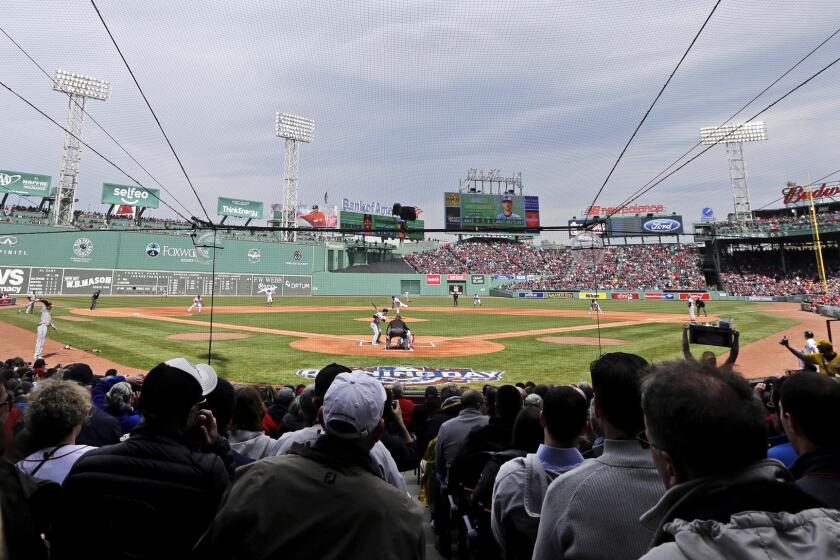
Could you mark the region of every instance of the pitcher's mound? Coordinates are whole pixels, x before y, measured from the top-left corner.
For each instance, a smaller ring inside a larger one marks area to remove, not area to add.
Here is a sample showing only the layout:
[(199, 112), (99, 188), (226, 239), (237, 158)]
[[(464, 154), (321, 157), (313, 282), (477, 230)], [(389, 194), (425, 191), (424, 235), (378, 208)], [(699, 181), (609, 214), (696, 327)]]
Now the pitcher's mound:
[[(177, 333), (166, 336), (169, 339), (176, 340), (199, 341), (209, 341), (209, 333)], [(213, 340), (234, 340), (250, 338), (252, 335), (243, 333), (223, 332), (218, 333), (213, 333)]]
[[(539, 338), (536, 340), (555, 344), (578, 345), (598, 345), (599, 341), (597, 337), (569, 336), (548, 336)], [(621, 339), (605, 338), (600, 338), (600, 344), (606, 346), (627, 344), (629, 342)]]
[[(403, 360), (412, 357), (448, 357), (478, 355), (501, 351), (505, 348), (502, 344), (479, 339), (458, 339), (449, 337), (433, 336), (422, 336), (415, 339), (415, 350), (411, 352), (400, 350), (384, 350), (384, 344), (376, 345), (371, 345), (369, 337), (362, 338), (356, 335), (334, 335), (332, 336), (302, 338), (291, 342), (290, 346), (299, 350), (328, 354), (388, 357), (392, 360)], [(382, 340), (383, 344), (385, 340), (384, 334)]]

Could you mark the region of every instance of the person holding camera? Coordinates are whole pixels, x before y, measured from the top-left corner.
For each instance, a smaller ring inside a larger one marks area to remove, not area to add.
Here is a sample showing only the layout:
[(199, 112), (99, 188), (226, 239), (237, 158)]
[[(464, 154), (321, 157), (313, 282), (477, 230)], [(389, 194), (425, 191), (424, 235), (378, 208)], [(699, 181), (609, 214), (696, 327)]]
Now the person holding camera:
[[(732, 345), (730, 348), (730, 352), (726, 360), (721, 367), (730, 368), (734, 365), (739, 353), (739, 331), (733, 329), (732, 334)], [(682, 347), (684, 358), (689, 361), (695, 362), (698, 361), (690, 351), (689, 336), (690, 324), (683, 324), (683, 334)], [(712, 351), (705, 351), (701, 354), (699, 362), (707, 364), (713, 367), (717, 367), (716, 356)]]
[(840, 373), (840, 356), (834, 351), (832, 343), (826, 339), (822, 339), (816, 343), (818, 352), (807, 354), (790, 347), (789, 340), (787, 337), (782, 337), (780, 344), (785, 347), (793, 354), (802, 361), (808, 364), (819, 366), (828, 376), (835, 377)]

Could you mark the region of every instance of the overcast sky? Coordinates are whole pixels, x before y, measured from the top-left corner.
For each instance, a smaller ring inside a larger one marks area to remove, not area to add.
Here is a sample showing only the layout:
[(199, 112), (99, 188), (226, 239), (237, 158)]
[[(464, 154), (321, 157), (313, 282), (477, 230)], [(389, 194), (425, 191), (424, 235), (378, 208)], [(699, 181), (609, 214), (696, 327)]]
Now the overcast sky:
[[(226, 2), (98, 1), (99, 6), (212, 216), (219, 195), (275, 202), (281, 201), (284, 144), (273, 134), (276, 110), (298, 114), (316, 120), (314, 141), (300, 148), (300, 203), (341, 203), (341, 198), (420, 206), (429, 227), (443, 227), (443, 192), (454, 190), (469, 168), (495, 168), (508, 175), (521, 171), (526, 193), (540, 195), (543, 225), (561, 225), (588, 205), (632, 131), (714, 4), (712, 0), (575, 2), (355, 0), (347, 3), (304, 0)], [(840, 26), (840, 1), (765, 1), (723, 2), (647, 121), (597, 203), (614, 206), (697, 142), (699, 127), (719, 124)], [(200, 216), (198, 204), (89, 2), (6, 0), (0, 4), (0, 25), (50, 73), (60, 68), (111, 80), (114, 90), (108, 102), (89, 101), (88, 111), (192, 213)], [(771, 140), (743, 147), (754, 208), (777, 199), (787, 179), (802, 183), (840, 169), (840, 113), (837, 109), (840, 63), (763, 115)], [(0, 89), (0, 168), (47, 174), (57, 183), (63, 132), (7, 92)], [(733, 208), (725, 149), (720, 145), (640, 199), (638, 204), (662, 204), (693, 222), (707, 205), (721, 217)], [(68, 100), (4, 36), (0, 36), (0, 79), (62, 123)], [(102, 182), (132, 183), (90, 151), (82, 152), (79, 208), (99, 209)], [(747, 118), (840, 55), (839, 34), (745, 112)], [(84, 138), (148, 187), (155, 183), (90, 122), (85, 123)]]

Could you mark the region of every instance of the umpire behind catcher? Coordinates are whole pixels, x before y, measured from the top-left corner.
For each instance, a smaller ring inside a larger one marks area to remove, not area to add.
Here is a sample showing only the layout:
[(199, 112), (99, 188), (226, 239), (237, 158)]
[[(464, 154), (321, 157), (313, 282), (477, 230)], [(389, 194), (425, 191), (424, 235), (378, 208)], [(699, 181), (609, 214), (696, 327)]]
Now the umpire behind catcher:
[(407, 336), (407, 326), (398, 313), (393, 320), (388, 325), (386, 333), (386, 350), (391, 348), (391, 341), (392, 337), (396, 337), (400, 339), (400, 342), (397, 347), (405, 349), (405, 340)]

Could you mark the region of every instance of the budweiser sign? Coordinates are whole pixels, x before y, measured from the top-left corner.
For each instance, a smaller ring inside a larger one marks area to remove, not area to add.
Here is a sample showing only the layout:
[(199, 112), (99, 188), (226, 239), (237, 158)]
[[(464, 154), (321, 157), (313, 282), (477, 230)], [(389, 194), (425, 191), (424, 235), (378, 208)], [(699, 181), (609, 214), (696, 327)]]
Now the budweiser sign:
[(631, 214), (654, 213), (662, 213), (666, 211), (666, 206), (657, 204), (649, 205), (634, 205), (636, 204), (619, 207), (605, 207), (597, 205), (590, 206), (586, 211), (586, 215), (591, 216), (611, 214)]
[(793, 186), (782, 189), (784, 204), (796, 204), (802, 201), (813, 199), (818, 199), (832, 197), (840, 195), (840, 186), (827, 187), (824, 182), (819, 188), (810, 192), (803, 186)]

